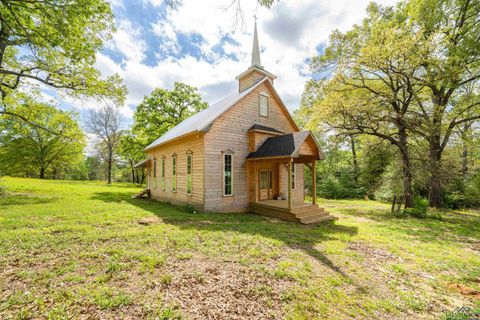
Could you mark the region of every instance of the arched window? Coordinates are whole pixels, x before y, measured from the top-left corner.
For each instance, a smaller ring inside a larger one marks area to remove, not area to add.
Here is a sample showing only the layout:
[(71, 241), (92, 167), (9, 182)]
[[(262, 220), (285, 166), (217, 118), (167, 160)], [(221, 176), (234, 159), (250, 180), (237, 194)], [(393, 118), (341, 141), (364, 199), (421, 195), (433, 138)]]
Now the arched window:
[(163, 156), (161, 160), (161, 185), (162, 191), (165, 191), (165, 156)]
[(192, 188), (193, 180), (192, 182), (193, 157), (193, 153), (189, 150), (186, 155), (186, 193), (187, 195), (191, 195), (192, 193)]
[(227, 151), (222, 152), (223, 162), (223, 196), (233, 196), (233, 151), (229, 150), (225, 150)]
[(154, 157), (153, 162), (153, 183), (154, 181), (153, 185), (156, 190), (157, 187), (157, 177), (156, 179), (157, 173), (157, 161), (156, 157)]
[(175, 192), (177, 191), (177, 156), (178, 155), (174, 154), (172, 156), (172, 191)]

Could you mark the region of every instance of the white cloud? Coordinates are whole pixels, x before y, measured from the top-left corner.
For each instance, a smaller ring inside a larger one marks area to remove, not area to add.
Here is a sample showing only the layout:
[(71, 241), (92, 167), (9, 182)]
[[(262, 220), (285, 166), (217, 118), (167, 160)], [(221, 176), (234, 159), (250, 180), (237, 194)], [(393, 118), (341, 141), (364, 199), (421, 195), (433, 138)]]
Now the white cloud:
[(126, 57), (128, 61), (142, 61), (145, 56), (145, 50), (147, 49), (147, 45), (145, 41), (142, 37), (142, 30), (139, 28), (135, 28), (133, 24), (129, 20), (123, 19), (118, 21), (117, 22), (117, 30), (113, 36), (113, 40), (108, 43), (106, 47), (110, 49), (118, 51)]
[[(246, 28), (232, 29), (235, 12), (234, 8), (224, 9), (231, 2), (223, 0), (200, 1), (196, 0), (184, 0), (182, 6), (177, 10), (168, 8), (166, 17), (150, 23), (153, 33), (164, 40), (158, 52), (178, 52), (177, 34), (201, 34), (205, 41), (200, 48), (206, 56), (216, 58), (213, 64), (201, 59), (189, 56), (178, 59), (172, 57), (159, 61), (154, 67), (144, 63), (146, 44), (141, 31), (137, 29), (127, 20), (118, 20), (118, 30), (108, 47), (123, 54), (126, 58), (121, 67), (104, 54), (98, 54), (96, 66), (106, 75), (117, 72), (123, 77), (129, 91), (127, 103), (131, 105), (137, 104), (156, 87), (172, 88), (174, 81), (180, 81), (198, 87), (205, 100), (211, 103), (222, 98), (236, 90), (235, 77), (249, 66), (252, 41), (253, 16), (256, 1), (242, 1)], [(328, 41), (329, 34), (335, 29), (346, 31), (355, 23), (360, 23), (365, 15), (365, 10), (370, 0), (341, 0), (329, 1), (307, 0), (301, 2), (293, 0), (282, 0), (269, 9), (259, 7), (257, 12), (262, 63), (266, 69), (278, 76), (275, 86), (287, 105), (292, 110), (297, 107), (305, 82), (309, 79), (305, 75), (309, 70), (303, 61), (317, 54), (317, 46)], [(220, 56), (212, 51), (212, 47), (220, 42), (221, 38), (227, 34), (237, 42), (238, 46), (226, 42), (222, 47), (225, 53), (235, 55), (239, 61)], [(149, 0), (154, 6), (161, 5), (162, 0)], [(383, 4), (393, 4), (397, 0), (382, 0)], [(131, 111), (124, 109), (124, 116), (131, 115)]]

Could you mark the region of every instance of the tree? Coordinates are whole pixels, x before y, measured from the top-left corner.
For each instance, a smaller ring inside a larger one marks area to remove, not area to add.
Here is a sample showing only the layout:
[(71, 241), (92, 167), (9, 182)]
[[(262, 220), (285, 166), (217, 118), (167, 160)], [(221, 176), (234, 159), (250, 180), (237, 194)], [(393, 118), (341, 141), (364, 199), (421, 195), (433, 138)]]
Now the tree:
[(413, 207), (413, 201), (411, 158), (408, 140), (410, 126), (409, 113), (416, 95), (422, 88), (411, 80), (420, 66), (417, 57), (423, 54), (423, 48), (417, 46), (415, 39), (408, 37), (410, 31), (397, 28), (397, 23), (408, 18), (391, 9), (385, 9), (371, 3), (368, 9), (368, 16), (361, 26), (356, 26), (350, 31), (344, 34), (336, 31), (331, 35), (330, 44), (323, 55), (314, 58), (313, 66), (318, 73), (334, 69), (334, 75), (325, 88), (325, 97), (319, 101), (316, 110), (319, 114), (316, 118), (321, 119), (337, 132), (346, 136), (369, 135), (385, 140), (398, 148), (402, 160), (403, 182), (403, 190), (405, 201), (405, 207)]
[[(81, 160), (83, 150), (85, 146), (85, 137), (78, 124), (76, 114), (59, 110), (53, 106), (39, 103), (28, 97), (25, 97), (11, 110), (22, 117), (32, 117), (39, 126), (48, 129), (44, 130), (27, 124), (18, 117), (9, 115), (4, 117), (0, 120), (0, 159), (4, 172), (11, 174), (25, 174), (29, 175), (32, 170), (36, 171), (39, 178), (44, 179), (48, 170), (57, 170), (70, 168)], [(50, 132), (60, 133), (55, 134)]]
[(87, 168), (88, 172), (88, 180), (101, 180), (104, 176), (104, 172), (103, 167), (102, 160), (100, 157), (96, 156), (88, 156), (85, 160), (85, 164)]
[(109, 185), (112, 181), (112, 176), (113, 160), (121, 139), (120, 121), (117, 109), (111, 104), (106, 104), (99, 109), (90, 111), (87, 125), (87, 129), (97, 137), (100, 141), (97, 147), (107, 163), (107, 179)]
[(96, 53), (115, 31), (112, 13), (109, 4), (105, 0), (41, 1), (13, 0), (2, 0), (0, 4), (0, 115), (6, 115), (15, 116), (31, 124), (39, 126), (34, 119), (23, 114), (15, 113), (14, 100), (8, 97), (22, 86), (43, 85), (59, 89), (61, 93), (65, 92), (77, 97), (107, 97), (119, 102), (123, 101), (126, 93), (126, 89), (118, 75), (113, 75), (104, 80), (100, 79), (100, 72), (93, 67)]
[(145, 155), (143, 151), (144, 146), (142, 142), (134, 135), (128, 131), (124, 131), (122, 134), (120, 143), (119, 148), (119, 153), (122, 158), (126, 160), (130, 168), (131, 174), (132, 183), (143, 183), (144, 177), (144, 173), (142, 169), (142, 175), (140, 178), (138, 168), (135, 168), (134, 165), (145, 158)]
[(172, 90), (157, 88), (149, 96), (145, 97), (141, 103), (137, 108), (134, 115), (134, 122), (132, 132), (137, 135), (141, 139), (145, 139), (145, 143), (149, 144), (188, 117), (207, 107), (207, 103), (203, 102), (196, 88), (190, 86), (176, 81)]
[(480, 42), (478, 36), (480, 32), (480, 2), (472, 0), (423, 0), (419, 1), (409, 1), (406, 6), (400, 7), (404, 15), (409, 17), (408, 21), (403, 21), (397, 28), (409, 28), (411, 38), (416, 40), (419, 47), (425, 48), (425, 54), (419, 57), (421, 61), (421, 69), (411, 78), (426, 88), (422, 95), (416, 99), (418, 104), (418, 110), (415, 114), (420, 123), (416, 133), (423, 137), (429, 145), (429, 204), (433, 207), (440, 207), (442, 202), (442, 184), (441, 175), (442, 155), (446, 148), (453, 133), (457, 127), (474, 120), (480, 119), (480, 101), (477, 88), (477, 97), (470, 100), (466, 103), (454, 103), (455, 95), (469, 85), (478, 86), (480, 78)]

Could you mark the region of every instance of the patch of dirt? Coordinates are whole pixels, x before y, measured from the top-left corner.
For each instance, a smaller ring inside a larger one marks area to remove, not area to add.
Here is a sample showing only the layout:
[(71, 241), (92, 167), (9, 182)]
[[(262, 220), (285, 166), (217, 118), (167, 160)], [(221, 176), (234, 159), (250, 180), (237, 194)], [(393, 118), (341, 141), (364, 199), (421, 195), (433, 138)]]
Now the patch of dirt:
[(472, 250), (478, 252), (476, 253), (480, 253), (480, 241), (476, 242), (475, 241), (472, 245)]
[(473, 288), (468, 287), (464, 285), (455, 283), (449, 283), (447, 286), (448, 288), (457, 292), (463, 295), (472, 297), (477, 300), (480, 300), (480, 291), (477, 290)]
[(278, 319), (282, 317), (283, 302), (280, 297), (281, 293), (288, 289), (292, 284), (286, 280), (268, 278), (264, 275), (239, 264), (230, 262), (216, 263), (204, 260), (193, 259), (181, 264), (172, 265), (169, 272), (172, 276), (171, 284), (165, 286), (164, 297), (176, 304), (193, 319)]
[(364, 243), (356, 242), (351, 242), (353, 243), (349, 243), (348, 248), (355, 251), (359, 252), (363, 255), (368, 258), (372, 258), (376, 260), (403, 260), (399, 257), (398, 257), (386, 250), (381, 249), (372, 247)]
[(153, 217), (145, 217), (137, 221), (141, 225), (150, 225), (158, 223), (162, 221), (161, 219), (155, 216), (151, 216)]
[[(71, 257), (65, 252), (49, 255), (48, 261), (35, 260), (29, 263), (26, 259), (15, 260), (10, 259), (8, 265), (0, 267), (0, 303), (19, 292), (29, 292), (36, 297), (41, 297), (47, 306), (53, 307), (50, 293), (68, 289), (75, 296), (61, 299), (64, 304), (70, 299), (76, 299), (68, 311), (76, 313), (78, 319), (141, 319), (153, 316), (153, 311), (168, 306), (176, 307), (190, 320), (205, 319), (281, 319), (284, 314), (283, 310), (288, 302), (282, 301), (282, 294), (294, 284), (291, 280), (274, 278), (239, 263), (228, 261), (217, 261), (201, 256), (194, 256), (188, 260), (174, 259), (167, 261), (166, 264), (155, 268), (152, 272), (138, 272), (135, 267), (113, 272), (112, 277), (103, 284), (96, 283), (105, 270), (93, 273), (86, 272), (93, 266), (100, 262), (106, 267), (106, 258), (99, 258), (83, 260), (75, 268), (75, 273), (83, 278), (78, 282), (64, 281), (64, 275), (58, 275), (52, 278), (38, 277), (45, 272), (54, 271), (60, 266), (65, 265)], [(87, 298), (82, 288), (90, 288), (95, 291), (104, 286), (110, 288), (114, 294), (124, 293), (133, 298), (130, 304), (116, 308), (104, 309), (92, 303), (91, 298)], [(34, 276), (20, 277), (18, 271), (27, 269), (35, 271)], [(39, 311), (33, 303), (24, 304), (34, 315)], [(136, 262), (122, 261), (127, 267)], [(16, 313), (15, 308), (5, 311)]]

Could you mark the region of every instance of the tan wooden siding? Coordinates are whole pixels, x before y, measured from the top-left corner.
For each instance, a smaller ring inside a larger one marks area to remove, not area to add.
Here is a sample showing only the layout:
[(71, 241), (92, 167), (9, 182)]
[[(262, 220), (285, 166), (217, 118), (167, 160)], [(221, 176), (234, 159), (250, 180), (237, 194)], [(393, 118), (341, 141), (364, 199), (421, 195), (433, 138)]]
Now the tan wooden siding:
[(314, 155), (318, 154), (317, 148), (315, 143), (310, 136), (301, 146), (299, 152), (302, 155)]
[[(150, 183), (152, 197), (161, 201), (168, 201), (177, 204), (189, 204), (203, 210), (204, 190), (203, 178), (204, 168), (204, 150), (203, 133), (198, 133), (168, 143), (148, 151), (149, 158), (157, 158), (157, 167), (156, 182)], [(187, 152), (191, 151), (193, 160), (192, 167), (192, 194), (187, 196), (186, 181), (186, 176)], [(176, 153), (176, 169), (177, 191), (172, 192), (172, 155)], [(161, 170), (162, 166), (162, 157), (165, 157), (165, 191), (162, 190)], [(153, 173), (149, 176), (153, 179)]]
[[(292, 164), (295, 166), (296, 173), (295, 178), (295, 190), (292, 190), (292, 201), (294, 204), (299, 203), (304, 203), (304, 166), (301, 162), (296, 164)], [(280, 193), (288, 198), (288, 188), (287, 190), (288, 182), (288, 170), (287, 163), (280, 165), (279, 175), (280, 173), (279, 182), (280, 185), (279, 188)]]
[[(241, 92), (251, 87), (257, 83), (264, 78), (266, 76), (262, 73), (254, 70), (249, 73), (248, 73), (241, 78), (239, 80), (239, 92)], [(270, 78), (270, 80), (273, 85), (273, 79)]]
[[(248, 129), (255, 123), (271, 127), (286, 133), (294, 132), (295, 128), (266, 83), (262, 84), (216, 120), (205, 137), (205, 211), (243, 211), (247, 209), (250, 203), (249, 192), (249, 182), (246, 167), (246, 158), (249, 152), (249, 146)], [(233, 197), (223, 197), (223, 165), (222, 153), (225, 149), (234, 151), (233, 162)], [(259, 112), (259, 96), (260, 92), (269, 94), (269, 106), (268, 117), (260, 117)], [(303, 190), (303, 181), (298, 180), (298, 190)], [(298, 179), (304, 176), (299, 174)]]
[(267, 138), (277, 136), (277, 134), (261, 132), (249, 132), (249, 151), (252, 152), (256, 151), (265, 141)]

